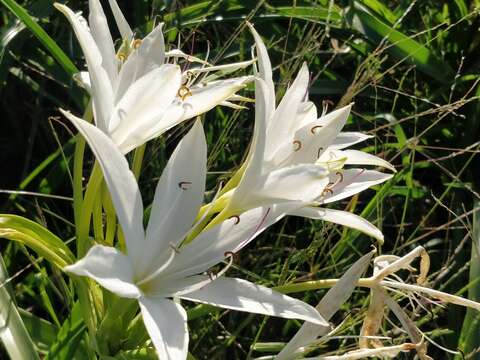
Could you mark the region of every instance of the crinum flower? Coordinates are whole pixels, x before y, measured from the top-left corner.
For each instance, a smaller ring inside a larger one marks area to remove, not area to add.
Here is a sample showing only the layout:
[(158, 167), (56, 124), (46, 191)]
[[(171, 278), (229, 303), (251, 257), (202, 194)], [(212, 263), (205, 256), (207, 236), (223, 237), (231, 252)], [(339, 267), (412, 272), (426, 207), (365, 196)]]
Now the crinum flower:
[(340, 132), (347, 120), (351, 109), (350, 105), (318, 117), (317, 110), (314, 104), (308, 100), (309, 73), (306, 64), (303, 65), (295, 80), (288, 89), (279, 104), (275, 106), (275, 92), (270, 61), (265, 45), (254, 28), (249, 25), (255, 39), (258, 61), (256, 88), (255, 127), (252, 143), (245, 163), (227, 186), (223, 195), (218, 202), (225, 205), (221, 218), (236, 212), (258, 206), (293, 201), (304, 203), (300, 208), (293, 210), (288, 214), (328, 221), (351, 227), (383, 241), (383, 235), (377, 228), (364, 219), (349, 212), (330, 209), (318, 206), (343, 199), (390, 179), (392, 175), (362, 168), (353, 168), (345, 169), (344, 165), (356, 165), (379, 166), (395, 171), (391, 164), (376, 156), (356, 150), (342, 150), (347, 147), (369, 138), (369, 136), (354, 132)]
[[(120, 10), (115, 0), (109, 0), (112, 9), (123, 40), (120, 49), (116, 51), (103, 9), (99, 0), (89, 0), (89, 22), (66, 6), (56, 3), (55, 7), (65, 14), (71, 24), (84, 53), (88, 71), (77, 74), (76, 78), (92, 96), (95, 122), (96, 126), (109, 135), (121, 150), (126, 153), (163, 133), (177, 124), (207, 111), (220, 104), (235, 106), (229, 100), (244, 100), (244, 98), (236, 96), (236, 92), (244, 87), (252, 78), (247, 76), (223, 80), (216, 78), (250, 65), (252, 61), (219, 66), (211, 66), (206, 62), (199, 68), (193, 68), (183, 72), (177, 64), (165, 62), (169, 58), (185, 57), (187, 61), (200, 60), (177, 50), (166, 53), (161, 23), (142, 40), (134, 38), (133, 33)], [(211, 71), (218, 71), (219, 76), (207, 75)]]
[(206, 273), (211, 267), (220, 263), (226, 258), (232, 263), (233, 252), (242, 247), (273, 222), (285, 209), (272, 209), (266, 214), (264, 208), (257, 208), (231, 218), (208, 231), (202, 233), (187, 245), (182, 246), (182, 242), (190, 229), (203, 199), (206, 174), (207, 151), (204, 132), (200, 121), (195, 122), (192, 129), (181, 141), (172, 155), (158, 183), (146, 231), (143, 227), (143, 207), (139, 188), (126, 160), (111, 139), (96, 127), (82, 120), (72, 120), (91, 147), (103, 171), (106, 184), (110, 192), (125, 239), (126, 255), (116, 248), (99, 245), (93, 246), (84, 258), (63, 269), (68, 272), (92, 278), (105, 288), (121, 297), (138, 299), (144, 323), (158, 354), (162, 360), (179, 360), (187, 358), (188, 346), (187, 315), (179, 299), (209, 304), (230, 309), (304, 320), (323, 325), (327, 324), (318, 312), (306, 303), (244, 280), (222, 276), (228, 267), (216, 274)]
[[(431, 359), (427, 354), (426, 340), (431, 341), (416, 325), (404, 309), (400, 306), (395, 298), (389, 295), (390, 291), (408, 298), (413, 307), (412, 311), (415, 312), (417, 307), (424, 308), (423, 301), (436, 305), (438, 300), (443, 303), (450, 303), (472, 308), (480, 311), (480, 303), (447, 293), (429, 288), (425, 286), (430, 264), (429, 256), (423, 247), (419, 246), (403, 257), (388, 255), (375, 257), (373, 277), (361, 279), (360, 285), (369, 287), (371, 291), (369, 308), (361, 330), (360, 348), (383, 347), (381, 341), (375, 338), (379, 330), (385, 315), (384, 310), (385, 306), (392, 311), (400, 322), (402, 327), (416, 346), (416, 350), (420, 359), (426, 360)], [(402, 269), (412, 273), (416, 270), (410, 265), (416, 258), (420, 258), (420, 270), (415, 284), (408, 284), (399, 276), (394, 273)]]

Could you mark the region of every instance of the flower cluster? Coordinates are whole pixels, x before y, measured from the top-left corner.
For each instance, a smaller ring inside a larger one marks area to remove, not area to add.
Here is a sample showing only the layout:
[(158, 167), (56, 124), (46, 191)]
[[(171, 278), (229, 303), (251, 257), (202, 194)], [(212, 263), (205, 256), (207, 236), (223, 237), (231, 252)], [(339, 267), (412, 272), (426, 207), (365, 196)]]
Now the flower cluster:
[[(60, 110), (84, 138), (95, 156), (96, 163), (83, 198), (80, 179), (81, 200), (90, 205), (79, 209), (86, 213), (76, 218), (77, 234), (89, 234), (91, 217), (96, 217), (93, 230), (102, 232), (102, 211), (106, 212), (108, 239), (96, 238), (72, 261), (74, 254), (60, 265), (78, 287), (79, 301), (85, 310), (90, 304), (104, 329), (111, 298), (135, 306), (132, 317), (140, 318), (151, 340), (146, 343), (163, 360), (187, 360), (189, 337), (186, 311), (181, 301), (190, 301), (228, 309), (306, 321), (299, 332), (278, 355), (277, 359), (292, 359), (304, 355), (331, 332), (330, 319), (359, 284), (371, 290), (370, 305), (360, 334), (359, 349), (337, 356), (318, 357), (324, 359), (357, 359), (376, 356), (392, 357), (404, 351), (416, 350), (420, 358), (428, 359), (423, 335), (388, 291), (395, 291), (415, 301), (418, 294), (480, 309), (479, 304), (425, 287), (429, 259), (422, 247), (403, 257), (381, 256), (375, 258), (373, 277), (360, 279), (373, 256), (373, 252), (362, 257), (338, 280), (316, 308), (304, 302), (258, 284), (225, 275), (234, 261), (234, 255), (248, 245), (262, 232), (285, 216), (297, 216), (331, 222), (363, 232), (381, 243), (385, 240), (382, 233), (374, 224), (353, 213), (329, 208), (328, 204), (347, 198), (390, 179), (396, 170), (390, 163), (374, 155), (348, 148), (369, 139), (364, 133), (342, 131), (349, 118), (353, 104), (330, 111), (325, 106), (320, 114), (308, 95), (310, 76), (307, 64), (303, 65), (281, 100), (277, 103), (271, 63), (265, 44), (252, 25), (247, 23), (255, 41), (255, 57), (251, 60), (229, 64), (215, 65), (179, 49), (168, 49), (163, 36), (163, 23), (157, 26), (142, 39), (136, 37), (115, 0), (108, 1), (121, 37), (120, 41), (114, 41), (100, 0), (89, 0), (89, 20), (64, 5), (55, 4), (71, 24), (84, 55), (87, 69), (75, 75), (75, 81), (90, 94), (94, 123), (79, 118), (66, 109)], [(253, 136), (244, 162), (209, 203), (205, 203), (208, 149), (202, 122), (196, 118), (187, 134), (179, 141), (159, 179), (151, 205), (148, 209), (144, 206), (136, 174), (131, 168), (127, 154), (179, 124), (219, 106), (243, 109), (237, 102), (253, 101), (237, 93), (251, 83), (255, 88), (255, 116)], [(383, 307), (388, 307), (398, 318), (410, 338), (409, 343), (385, 345), (377, 337), (384, 314)], [(419, 255), (422, 260), (417, 285), (410, 285), (394, 274), (401, 269), (411, 270), (410, 263)], [(236, 71), (253, 67), (253, 75), (228, 77)], [(97, 353), (103, 357), (106, 353), (101, 345), (95, 344)], [(91, 209), (93, 200), (99, 205), (95, 214)], [(95, 324), (85, 320), (91, 332)]]

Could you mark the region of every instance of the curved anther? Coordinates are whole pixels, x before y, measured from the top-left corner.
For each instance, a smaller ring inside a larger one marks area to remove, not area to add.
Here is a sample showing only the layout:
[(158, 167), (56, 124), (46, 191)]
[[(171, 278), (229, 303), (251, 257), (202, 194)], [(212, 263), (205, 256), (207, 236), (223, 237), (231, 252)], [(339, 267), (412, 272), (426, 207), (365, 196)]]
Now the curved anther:
[(135, 39), (132, 44), (132, 46), (134, 49), (138, 49), (141, 45), (142, 44), (142, 40), (140, 39)]
[(327, 187), (322, 191), (322, 196), (326, 196), (327, 193), (331, 195), (333, 195), (333, 190), (331, 188)]
[(338, 177), (336, 184), (337, 182), (337, 184), (343, 182), (344, 178), (343, 173), (339, 171), (334, 174)]
[(302, 144), (301, 141), (297, 140), (296, 140), (294, 141), (293, 142), (294, 146), (295, 146), (294, 150), (295, 152), (300, 150), (302, 148)]
[(317, 130), (321, 129), (323, 127), (320, 125), (315, 125), (317, 126), (313, 126), (310, 130), (311, 133), (315, 135)]
[(182, 85), (179, 89), (177, 93), (177, 96), (181, 98), (182, 102), (183, 101), (189, 96), (192, 96), (192, 92), (191, 91), (186, 85)]
[(229, 219), (235, 219), (234, 225), (237, 225), (240, 221), (240, 217), (238, 215), (234, 215), (228, 218)]
[(188, 181), (183, 181), (178, 183), (179, 188), (183, 190), (188, 190), (190, 186), (191, 184), (192, 186), (192, 182)]
[(186, 87), (192, 79), (192, 78), (194, 75), (194, 73), (192, 71), (188, 70), (185, 73), (185, 77), (181, 85)]
[(322, 147), (320, 147), (317, 152), (317, 158), (320, 158), (321, 155), (324, 150), (324, 148)]

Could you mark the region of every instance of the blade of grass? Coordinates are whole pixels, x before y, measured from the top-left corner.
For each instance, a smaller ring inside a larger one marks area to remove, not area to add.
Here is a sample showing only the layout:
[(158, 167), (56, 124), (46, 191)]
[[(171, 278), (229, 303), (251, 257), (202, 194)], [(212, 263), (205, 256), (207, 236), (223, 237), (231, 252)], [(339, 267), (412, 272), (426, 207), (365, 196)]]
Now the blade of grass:
[(43, 29), (32, 16), (29, 15), (26, 9), (21, 6), (14, 0), (0, 0), (0, 2), (12, 12), (34, 35), (46, 48), (67, 73), (71, 75), (80, 72), (69, 58), (57, 44)]

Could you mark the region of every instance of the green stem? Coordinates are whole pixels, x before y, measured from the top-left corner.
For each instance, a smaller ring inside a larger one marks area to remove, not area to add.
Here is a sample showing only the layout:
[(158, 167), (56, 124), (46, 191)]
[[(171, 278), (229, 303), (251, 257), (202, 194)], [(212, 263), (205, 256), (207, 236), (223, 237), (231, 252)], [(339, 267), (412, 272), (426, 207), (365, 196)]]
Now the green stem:
[(146, 144), (143, 144), (136, 149), (134, 153), (134, 157), (133, 161), (132, 170), (137, 180), (139, 179), (140, 173), (142, 167), (142, 163), (144, 158), (146, 148)]
[(96, 162), (89, 180), (83, 201), (82, 212), (80, 216), (80, 221), (77, 227), (78, 238), (77, 239), (77, 254), (78, 258), (82, 258), (86, 253), (90, 247), (89, 235), (91, 216), (93, 211), (94, 203), (103, 180), (101, 169), (98, 163)]

